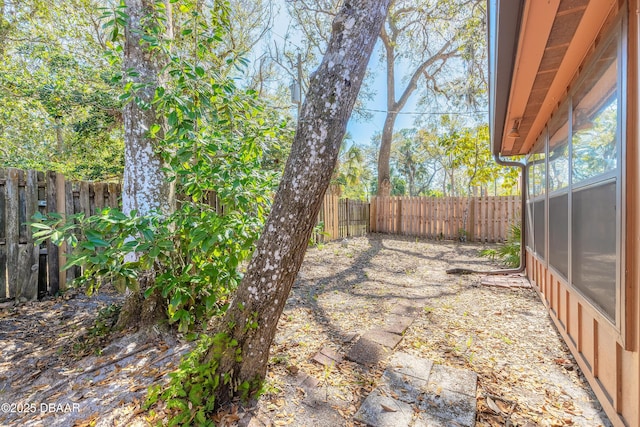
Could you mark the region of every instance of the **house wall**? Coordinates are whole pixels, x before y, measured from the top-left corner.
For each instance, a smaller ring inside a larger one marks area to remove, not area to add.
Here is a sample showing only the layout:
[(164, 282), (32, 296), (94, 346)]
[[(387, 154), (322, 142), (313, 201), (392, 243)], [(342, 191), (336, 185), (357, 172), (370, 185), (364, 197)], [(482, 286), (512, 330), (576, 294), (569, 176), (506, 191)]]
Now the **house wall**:
[(566, 281), (551, 269), (546, 267), (544, 262), (528, 249), (527, 254), (527, 274), (543, 302), (547, 307), (551, 317), (610, 419), (615, 426), (640, 426), (638, 380), (640, 375), (638, 352), (634, 350), (627, 350), (617, 330), (578, 292), (568, 285)]
[[(613, 424), (617, 426), (640, 426), (640, 300), (639, 296), (640, 274), (640, 174), (639, 124), (640, 120), (638, 104), (640, 93), (638, 82), (639, 10), (639, 0), (631, 0), (627, 2), (620, 2), (624, 25), (621, 71), (624, 82), (621, 88), (623, 99), (622, 108), (620, 156), (620, 170), (617, 179), (619, 190), (616, 209), (619, 214), (616, 232), (618, 236), (616, 313), (614, 317), (606, 315), (602, 307), (598, 307), (552, 265), (558, 262), (550, 259), (531, 242), (536, 233), (528, 233), (530, 241), (527, 249), (527, 275), (547, 307), (550, 315)], [(545, 195), (530, 194), (530, 201), (545, 200)], [(555, 217), (547, 216), (546, 231), (548, 234)], [(530, 221), (526, 225), (534, 225), (536, 221)], [(570, 89), (568, 96), (573, 96)], [(551, 196), (546, 195), (547, 202)]]

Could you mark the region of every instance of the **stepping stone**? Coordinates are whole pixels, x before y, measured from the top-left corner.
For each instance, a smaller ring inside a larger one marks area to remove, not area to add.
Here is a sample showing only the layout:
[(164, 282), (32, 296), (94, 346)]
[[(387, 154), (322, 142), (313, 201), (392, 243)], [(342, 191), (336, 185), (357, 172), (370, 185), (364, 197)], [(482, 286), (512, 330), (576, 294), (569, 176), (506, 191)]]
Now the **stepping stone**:
[(313, 356), (312, 360), (324, 366), (334, 366), (338, 364), (343, 360), (342, 356), (330, 348), (328, 347), (324, 347), (317, 353)]
[(355, 420), (373, 427), (408, 427), (411, 423), (414, 411), (411, 405), (383, 395), (376, 389), (367, 397), (357, 412), (354, 416)]
[(381, 382), (379, 389), (385, 392), (385, 394), (403, 402), (410, 404), (415, 403), (420, 395), (426, 391), (427, 381), (422, 379), (406, 375), (390, 368), (387, 368), (382, 375)]
[(427, 381), (432, 371), (433, 363), (431, 360), (418, 357), (402, 352), (398, 352), (393, 355), (388, 364), (389, 369), (391, 369), (402, 374), (410, 376)]
[(345, 335), (342, 341), (345, 343), (349, 343), (355, 341), (355, 340), (358, 336), (358, 334), (356, 333), (349, 333)]
[(417, 304), (418, 303), (413, 304), (407, 303), (402, 303), (394, 306), (390, 313), (391, 314), (399, 315), (409, 317), (413, 317), (419, 313), (421, 309), (421, 305)]
[(430, 377), (428, 379), (428, 390), (431, 392), (436, 389), (440, 388), (459, 393), (472, 397), (475, 401), (476, 396), (477, 378), (477, 374), (472, 371), (457, 369), (442, 365), (434, 365), (431, 371)]
[(386, 332), (402, 335), (411, 324), (415, 320), (411, 317), (400, 315), (394, 314), (390, 314), (387, 318), (382, 328)]
[(513, 288), (530, 288), (531, 285), (527, 278), (521, 275), (509, 275), (505, 276), (495, 275), (485, 276), (481, 278), (481, 285), (486, 286), (496, 287)]
[(350, 349), (346, 357), (347, 359), (363, 365), (373, 365), (378, 363), (384, 359), (389, 355), (389, 350), (384, 346), (368, 339), (362, 336)]
[(299, 371), (296, 376), (297, 380), (297, 386), (302, 388), (307, 391), (315, 389), (319, 384), (319, 380), (316, 378), (301, 371)]
[(428, 413), (420, 413), (414, 422), (413, 427), (447, 427), (460, 426), (456, 423), (452, 424), (451, 420), (443, 419)]
[(428, 421), (429, 418), (441, 419), (446, 421), (443, 425), (458, 425), (469, 427), (474, 427), (476, 415), (476, 398), (465, 394), (459, 393), (442, 388), (433, 393), (429, 393), (422, 395), (422, 400), (418, 403), (418, 407), (423, 413), (423, 418), (425, 425), (431, 425)]
[(381, 330), (370, 330), (365, 333), (361, 338), (367, 339), (374, 342), (382, 345), (391, 349), (395, 348), (400, 341), (402, 340), (402, 336), (397, 334), (392, 333)]

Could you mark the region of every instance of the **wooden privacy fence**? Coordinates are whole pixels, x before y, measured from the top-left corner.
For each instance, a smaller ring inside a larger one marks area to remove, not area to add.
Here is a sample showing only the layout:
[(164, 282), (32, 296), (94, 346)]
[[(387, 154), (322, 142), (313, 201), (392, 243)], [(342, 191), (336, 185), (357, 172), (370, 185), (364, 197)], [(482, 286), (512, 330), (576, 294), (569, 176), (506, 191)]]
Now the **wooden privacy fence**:
[(370, 221), (369, 202), (350, 199), (340, 199), (336, 194), (326, 194), (318, 216), (317, 225), (322, 229), (322, 233), (315, 233), (314, 237), (315, 241), (327, 241), (350, 237), (362, 236), (368, 233)]
[(516, 196), (495, 196), (491, 197), (451, 197), (445, 198), (423, 197), (375, 197), (371, 199), (370, 231), (413, 236), (431, 239), (458, 239), (479, 242), (502, 242), (506, 240), (511, 225), (520, 220), (520, 198)]
[[(45, 293), (56, 293), (60, 287), (60, 249), (49, 241), (45, 246), (39, 247), (34, 246), (31, 229), (26, 224), (36, 212), (47, 213), (54, 212), (72, 214), (83, 212), (88, 216), (96, 213), (105, 207), (118, 207), (120, 202), (121, 188), (120, 184), (67, 181), (60, 175), (54, 172), (23, 171), (18, 169), (0, 169), (0, 300), (10, 298), (32, 300)], [(67, 279), (73, 279), (78, 272), (73, 268), (66, 272)], [(57, 208), (62, 205), (64, 209)]]

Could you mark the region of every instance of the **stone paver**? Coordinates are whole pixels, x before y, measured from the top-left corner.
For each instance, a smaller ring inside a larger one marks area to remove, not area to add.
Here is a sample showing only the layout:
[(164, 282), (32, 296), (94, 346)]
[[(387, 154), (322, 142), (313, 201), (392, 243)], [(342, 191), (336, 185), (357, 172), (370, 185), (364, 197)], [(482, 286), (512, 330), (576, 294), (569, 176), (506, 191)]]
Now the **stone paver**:
[(363, 365), (373, 365), (378, 363), (386, 358), (390, 355), (390, 350), (386, 347), (363, 337), (361, 337), (350, 349), (346, 357), (347, 359)]
[[(364, 422), (373, 427), (388, 426), (386, 425), (419, 427), (458, 426), (471, 427), (475, 426), (477, 373), (441, 365), (434, 365), (432, 361), (402, 352), (397, 352), (391, 358), (378, 386), (367, 398), (356, 416), (356, 420)], [(378, 406), (384, 405), (388, 408), (394, 408), (389, 401), (394, 401), (399, 405), (408, 405), (416, 415), (411, 415), (411, 422), (406, 424), (405, 414), (387, 410), (383, 415), (371, 415)], [(393, 417), (393, 422), (388, 420)]]
[(297, 386), (302, 388), (306, 390), (311, 390), (316, 388), (319, 384), (319, 380), (312, 376), (299, 370), (296, 376), (297, 380)]
[(480, 281), (482, 286), (488, 286), (510, 288), (530, 288), (531, 284), (525, 276), (521, 275), (492, 275), (482, 277)]
[(400, 315), (410, 317), (415, 317), (421, 309), (422, 305), (415, 303), (402, 303), (394, 306), (390, 313), (392, 315)]
[(392, 333), (402, 335), (411, 324), (414, 320), (413, 317), (406, 316), (394, 314), (390, 314), (387, 318), (382, 328), (383, 331)]
[(443, 388), (438, 390), (439, 394), (431, 393), (427, 393), (422, 396), (423, 400), (418, 403), (418, 408), (424, 413), (445, 420), (454, 422), (461, 426), (470, 427), (475, 426), (476, 410), (476, 398), (465, 394), (454, 392)]
[(317, 353), (313, 356), (312, 360), (324, 366), (334, 366), (338, 364), (342, 361), (342, 356), (330, 348), (328, 347), (324, 347)]
[(374, 390), (365, 400), (358, 411), (354, 416), (355, 420), (366, 424), (373, 427), (408, 427), (412, 421), (414, 411), (411, 405), (381, 394), (379, 390)]
[(442, 365), (434, 365), (431, 371), (428, 388), (431, 392), (434, 388), (441, 387), (445, 389), (470, 396), (475, 399), (476, 395), (477, 374), (474, 372), (466, 370), (457, 369)]
[(414, 422), (412, 427), (459, 427), (458, 423), (454, 424), (450, 420), (443, 419), (428, 413), (420, 413)]
[(427, 359), (421, 358), (402, 352), (396, 352), (390, 360), (388, 366), (401, 373), (421, 379), (428, 380), (433, 366), (433, 362)]
[[(363, 365), (374, 365), (392, 355), (387, 367), (383, 374), (378, 387), (369, 394), (353, 418), (372, 427), (443, 427), (458, 426), (471, 427), (475, 426), (477, 376), (474, 372), (456, 369), (441, 365), (434, 365), (432, 361), (402, 352), (392, 354), (393, 350), (402, 339), (402, 335), (411, 324), (420, 311), (424, 301), (408, 301), (395, 304), (382, 327), (366, 331), (351, 348), (345, 358)], [(334, 361), (331, 355), (326, 353), (323, 349), (314, 356), (315, 361), (325, 365)]]
[(421, 394), (422, 394), (426, 391), (427, 381), (425, 380), (403, 374), (393, 369), (386, 369), (383, 374), (379, 388), (387, 394), (403, 402), (411, 404), (415, 403)]
[(392, 333), (381, 330), (370, 330), (363, 335), (361, 339), (367, 339), (374, 342), (382, 345), (391, 349), (395, 348), (400, 341), (402, 340), (402, 336), (397, 334)]

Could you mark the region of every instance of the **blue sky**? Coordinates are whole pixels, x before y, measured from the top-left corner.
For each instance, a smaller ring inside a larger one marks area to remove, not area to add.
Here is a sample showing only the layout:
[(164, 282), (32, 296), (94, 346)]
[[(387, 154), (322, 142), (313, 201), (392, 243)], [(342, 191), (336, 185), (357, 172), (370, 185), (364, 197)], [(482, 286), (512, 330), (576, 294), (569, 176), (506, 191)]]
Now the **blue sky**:
[[(383, 65), (379, 63), (379, 53), (375, 50), (371, 57), (368, 68), (374, 79), (370, 89), (375, 90), (375, 95), (373, 99), (367, 103), (365, 108), (376, 111), (370, 111), (372, 118), (366, 121), (359, 121), (352, 117), (347, 126), (347, 130), (351, 135), (354, 141), (360, 145), (369, 145), (371, 138), (376, 132), (381, 132), (383, 127), (386, 116), (386, 71)], [(412, 127), (416, 116), (411, 114), (405, 114), (411, 112), (415, 112), (417, 95), (413, 94), (402, 113), (397, 118), (394, 130), (399, 130), (403, 128)], [(380, 48), (380, 40), (376, 46), (376, 50)], [(397, 87), (397, 91), (402, 89)]]
[[(378, 50), (382, 43), (378, 41), (369, 63), (368, 69), (374, 80), (369, 88), (376, 93), (372, 100), (366, 103), (365, 109), (376, 111), (370, 111), (372, 118), (367, 120), (356, 120), (353, 115), (348, 124), (347, 129), (353, 140), (359, 145), (369, 145), (372, 137), (376, 132), (381, 132), (383, 127), (386, 114), (386, 71), (383, 65), (379, 63), (380, 53)], [(274, 29), (270, 31), (275, 36), (275, 41), (282, 45), (284, 35), (278, 32), (285, 31), (289, 24), (290, 18), (283, 0), (279, 0), (275, 2), (279, 7), (279, 12), (275, 19)], [(412, 127), (416, 116), (411, 114), (406, 113), (416, 111), (416, 104), (417, 96), (415, 93), (407, 104), (402, 113), (398, 116), (395, 126), (395, 131), (408, 127)], [(398, 87), (396, 90), (400, 93), (402, 88)], [(309, 73), (314, 70), (307, 69), (306, 72)], [(294, 38), (293, 43), (291, 44), (297, 44)]]

